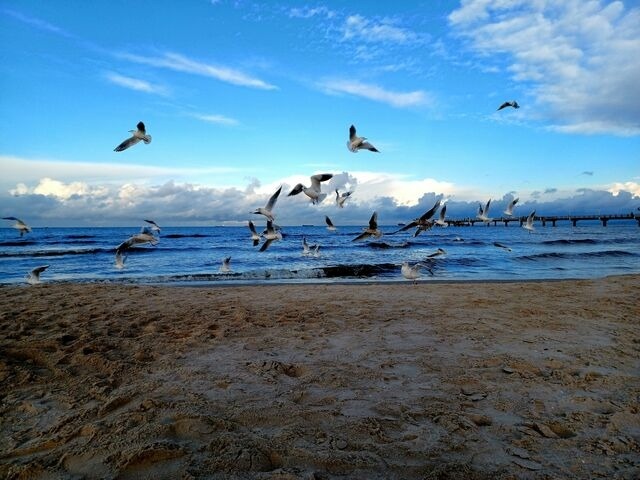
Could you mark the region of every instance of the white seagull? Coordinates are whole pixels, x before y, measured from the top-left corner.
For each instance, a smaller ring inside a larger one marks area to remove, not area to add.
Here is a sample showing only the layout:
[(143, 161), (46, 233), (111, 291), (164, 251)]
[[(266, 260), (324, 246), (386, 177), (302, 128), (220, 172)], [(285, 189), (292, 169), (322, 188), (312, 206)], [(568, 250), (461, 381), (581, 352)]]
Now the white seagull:
[(132, 136), (124, 141), (113, 150), (117, 152), (123, 151), (136, 144), (142, 140), (146, 144), (151, 143), (152, 137), (146, 134), (146, 129), (144, 124), (141, 120), (137, 125), (137, 130), (129, 130), (132, 134)]
[(335, 190), (336, 196), (336, 203), (340, 208), (344, 208), (344, 204), (345, 202), (350, 196), (353, 192), (352, 191), (348, 191), (341, 194), (339, 193), (338, 189)]
[(349, 131), (349, 141), (347, 141), (347, 146), (350, 151), (355, 153), (362, 149), (364, 149), (375, 152), (379, 152), (373, 145), (366, 141), (366, 137), (358, 137), (356, 134), (356, 129), (354, 125), (351, 125)]
[(327, 195), (321, 192), (321, 182), (327, 181), (333, 177), (333, 174), (318, 174), (310, 177), (311, 181), (311, 187), (306, 187), (300, 183), (296, 185), (288, 195), (289, 196), (293, 196), (303, 192), (310, 198), (313, 204), (317, 204), (323, 201)]
[(477, 217), (479, 219), (486, 223), (490, 222), (492, 220), (489, 216), (488, 218), (488, 213), (491, 201), (491, 199), (489, 199), (486, 204), (484, 208), (480, 205), (479, 205)]
[(535, 213), (535, 209), (534, 211), (530, 213), (522, 227), (530, 232), (534, 230), (534, 228), (533, 224)]
[(358, 241), (373, 236), (379, 238), (384, 234), (378, 229), (377, 222), (377, 212), (374, 211), (369, 221), (369, 225), (366, 229), (365, 227), (363, 232), (351, 241)]
[(417, 227), (413, 237), (417, 237), (421, 232), (428, 230), (432, 227), (434, 223), (430, 220), (440, 206), (441, 202), (440, 200), (437, 200), (433, 207), (426, 212), (421, 216), (415, 219), (411, 222), (405, 225), (401, 228), (393, 233), (393, 234), (410, 229), (410, 228)]
[(278, 190), (270, 197), (265, 207), (261, 207), (250, 213), (264, 215), (269, 221), (273, 222), (275, 218), (273, 214), (273, 209), (283, 186), (280, 186)]
[(227, 273), (231, 272), (230, 263), (231, 259), (230, 255), (229, 257), (224, 258), (221, 266), (220, 267), (220, 272), (223, 273)]
[(445, 204), (441, 209), (439, 214), (439, 218), (433, 222), (437, 225), (443, 227), (448, 227), (448, 223), (445, 220), (446, 209), (447, 207)]
[(151, 234), (147, 233), (140, 233), (130, 237), (126, 240), (116, 247), (115, 266), (120, 269), (124, 268), (124, 263), (126, 259), (126, 253), (128, 250), (136, 245), (140, 245), (148, 243), (154, 246), (158, 243), (159, 240)]
[(506, 208), (503, 213), (508, 216), (513, 216), (513, 210), (515, 206), (519, 200), (519, 198), (513, 198), (508, 204)]
[(148, 223), (151, 225), (150, 230), (153, 231), (160, 233), (161, 231), (160, 227), (159, 226), (156, 222), (152, 220), (144, 219), (144, 222)]
[(259, 243), (260, 239), (260, 235), (258, 234), (252, 221), (248, 221), (248, 225), (251, 232), (251, 238), (253, 242), (253, 246), (255, 247)]
[(421, 263), (417, 263), (411, 266), (408, 262), (403, 262), (401, 268), (401, 273), (403, 277), (409, 280), (416, 280), (420, 278), (421, 274), (420, 270), (428, 266)]
[(319, 256), (319, 251), (320, 245), (318, 244), (309, 245), (306, 240), (306, 237), (303, 237), (303, 255), (306, 256)]
[(520, 107), (517, 102), (518, 101), (512, 100), (514, 101), (507, 101), (502, 104), (502, 106), (501, 104), (497, 110), (498, 111), (507, 107), (512, 107), (515, 109), (521, 108)]
[(25, 233), (29, 233), (32, 229), (26, 223), (19, 219), (15, 217), (3, 217), (3, 219), (8, 220), (12, 220), (16, 222), (11, 226), (16, 229), (20, 231), (20, 237), (22, 237)]
[(27, 276), (27, 282), (30, 284), (36, 284), (40, 283), (40, 274), (50, 266), (48, 265), (43, 265), (45, 266), (40, 266), (33, 269)]
[(327, 230), (332, 231), (336, 231), (336, 228), (329, 217), (327, 216), (325, 216), (325, 221), (327, 225)]
[(279, 231), (274, 228), (272, 221), (267, 221), (266, 231), (264, 235), (265, 241), (261, 247), (259, 251), (264, 252), (270, 245), (274, 241), (282, 239), (282, 235)]

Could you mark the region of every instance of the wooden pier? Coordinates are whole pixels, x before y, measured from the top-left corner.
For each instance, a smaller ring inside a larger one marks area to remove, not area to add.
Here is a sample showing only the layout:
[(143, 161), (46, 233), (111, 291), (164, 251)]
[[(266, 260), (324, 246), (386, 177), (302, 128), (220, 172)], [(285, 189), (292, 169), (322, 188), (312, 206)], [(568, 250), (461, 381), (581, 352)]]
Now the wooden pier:
[[(630, 214), (583, 215), (547, 216), (534, 216), (534, 222), (541, 222), (543, 227), (550, 223), (554, 228), (557, 222), (564, 221), (570, 221), (575, 228), (578, 221), (593, 220), (599, 220), (605, 228), (610, 220), (636, 220), (640, 228), (640, 214), (628, 213)], [(489, 222), (485, 222), (477, 218), (447, 219), (444, 221), (450, 226), (473, 226), (477, 223), (485, 223), (488, 225), (492, 224), (495, 226), (501, 223), (507, 226), (512, 222), (516, 222), (521, 226), (526, 222), (527, 216), (514, 216), (510, 217), (506, 217), (492, 218)]]

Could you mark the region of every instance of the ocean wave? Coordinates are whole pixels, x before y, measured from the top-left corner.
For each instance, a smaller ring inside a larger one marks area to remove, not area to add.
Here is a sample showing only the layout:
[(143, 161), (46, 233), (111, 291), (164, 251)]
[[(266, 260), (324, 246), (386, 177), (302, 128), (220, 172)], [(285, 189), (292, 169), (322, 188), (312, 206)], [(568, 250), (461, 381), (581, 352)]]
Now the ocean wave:
[[(92, 255), (104, 253), (114, 254), (116, 249), (115, 247), (111, 248), (100, 248), (78, 249), (56, 250), (20, 251), (22, 252), (0, 252), (0, 258), (25, 257), (48, 257), (74, 255)], [(154, 249), (147, 247), (143, 247), (137, 248), (135, 247), (128, 250), (128, 253), (134, 253), (136, 254), (153, 251)]]
[(639, 254), (621, 250), (604, 250), (606, 251), (583, 252), (572, 252), (568, 253), (558, 252), (551, 252), (515, 257), (519, 260), (532, 261), (554, 259), (569, 259), (592, 258), (615, 257), (637, 257)]
[(196, 234), (165, 234), (160, 237), (163, 238), (168, 238), (172, 239), (181, 238), (202, 238), (211, 237), (211, 235), (195, 233)]
[(411, 246), (411, 243), (407, 241), (400, 243), (389, 243), (381, 241), (379, 242), (370, 242), (363, 244), (370, 248), (379, 249), (396, 249), (407, 248)]
[(585, 238), (581, 239), (566, 239), (548, 240), (540, 242), (541, 244), (546, 245), (580, 245), (584, 244), (588, 245), (603, 244), (607, 244), (626, 243), (630, 240), (622, 238), (597, 239), (589, 238)]
[(37, 241), (35, 240), (16, 240), (14, 241), (6, 241), (0, 242), (0, 246), (17, 246), (32, 245), (37, 243)]

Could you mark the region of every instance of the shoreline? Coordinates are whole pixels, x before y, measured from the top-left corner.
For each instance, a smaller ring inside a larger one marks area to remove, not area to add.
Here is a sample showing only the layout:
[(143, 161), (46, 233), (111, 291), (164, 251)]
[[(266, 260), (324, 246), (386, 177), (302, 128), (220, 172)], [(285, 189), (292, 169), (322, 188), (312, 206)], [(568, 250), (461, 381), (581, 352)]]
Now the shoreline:
[(382, 479), (636, 478), (640, 472), (640, 303), (640, 274), (593, 279), (545, 281), (331, 284), (268, 284), (215, 288), (89, 283), (0, 287), (0, 380), (6, 388), (0, 394), (0, 426), (6, 434), (0, 441), (0, 476), (8, 478), (199, 478), (318, 479), (353, 478)]

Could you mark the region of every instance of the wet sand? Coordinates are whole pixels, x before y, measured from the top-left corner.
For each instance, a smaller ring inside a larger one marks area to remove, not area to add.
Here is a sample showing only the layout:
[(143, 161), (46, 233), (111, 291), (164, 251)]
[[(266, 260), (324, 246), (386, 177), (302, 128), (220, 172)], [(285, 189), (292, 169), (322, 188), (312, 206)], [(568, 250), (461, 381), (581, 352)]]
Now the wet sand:
[(268, 479), (627, 478), (640, 478), (640, 275), (584, 281), (497, 283), (357, 285), (286, 285), (221, 288), (190, 288), (89, 284), (0, 287), (0, 477), (14, 479), (101, 478), (137, 479), (244, 478)]

